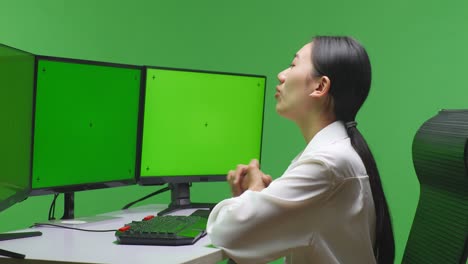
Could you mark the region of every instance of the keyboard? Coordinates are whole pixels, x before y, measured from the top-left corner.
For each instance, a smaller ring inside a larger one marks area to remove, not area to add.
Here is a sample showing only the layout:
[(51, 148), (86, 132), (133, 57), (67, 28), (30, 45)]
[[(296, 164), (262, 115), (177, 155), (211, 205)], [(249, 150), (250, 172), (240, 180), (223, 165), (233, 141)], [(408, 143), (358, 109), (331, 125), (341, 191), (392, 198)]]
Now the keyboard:
[[(171, 216), (173, 215), (155, 216), (151, 215), (146, 217), (140, 221), (133, 221), (127, 224), (116, 231), (115, 235), (119, 244), (148, 245), (166, 245), (170, 246), (187, 245), (193, 244), (201, 238), (206, 235), (206, 230), (207, 218), (196, 211), (195, 213), (189, 216)], [(208, 211), (206, 210), (197, 210), (200, 211)]]

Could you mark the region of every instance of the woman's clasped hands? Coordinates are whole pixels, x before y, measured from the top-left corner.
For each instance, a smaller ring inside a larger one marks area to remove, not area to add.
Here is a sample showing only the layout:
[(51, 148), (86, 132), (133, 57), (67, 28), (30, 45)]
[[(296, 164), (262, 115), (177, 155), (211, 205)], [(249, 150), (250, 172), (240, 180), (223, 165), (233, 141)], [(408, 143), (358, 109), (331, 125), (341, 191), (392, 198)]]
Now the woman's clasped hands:
[(267, 187), (272, 181), (272, 176), (265, 174), (260, 170), (260, 166), (258, 160), (254, 159), (247, 165), (243, 164), (238, 165), (236, 169), (228, 172), (227, 176), (227, 180), (230, 186), (233, 197), (239, 196), (240, 195), (247, 190), (256, 191), (260, 191)]

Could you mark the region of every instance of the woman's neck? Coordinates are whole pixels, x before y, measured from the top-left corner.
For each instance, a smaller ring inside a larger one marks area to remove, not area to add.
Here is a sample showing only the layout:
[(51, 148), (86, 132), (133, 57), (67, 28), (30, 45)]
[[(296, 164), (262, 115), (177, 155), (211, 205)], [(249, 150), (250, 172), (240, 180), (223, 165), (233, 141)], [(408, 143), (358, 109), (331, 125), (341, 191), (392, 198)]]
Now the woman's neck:
[(305, 120), (299, 121), (296, 122), (300, 129), (303, 136), (305, 140), (306, 144), (310, 142), (315, 135), (321, 130), (330, 124), (336, 121), (336, 119), (334, 115), (326, 114), (316, 115), (315, 117), (311, 115), (310, 117)]

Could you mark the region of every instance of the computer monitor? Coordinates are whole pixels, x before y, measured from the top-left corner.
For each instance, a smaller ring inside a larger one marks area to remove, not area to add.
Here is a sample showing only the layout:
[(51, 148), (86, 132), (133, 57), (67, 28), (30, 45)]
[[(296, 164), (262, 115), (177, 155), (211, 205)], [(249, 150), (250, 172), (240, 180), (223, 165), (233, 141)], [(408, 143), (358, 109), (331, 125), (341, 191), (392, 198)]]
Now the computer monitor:
[(1, 126), (0, 133), (0, 211), (4, 210), (16, 203), (25, 199), (29, 194), (31, 187), (30, 179), (31, 171), (31, 152), (33, 111), (32, 104), (33, 100), (34, 68), (34, 55), (23, 51), (0, 44), (0, 122)]
[[(0, 44), (0, 122), (1, 126), (0, 133), (0, 212), (27, 198), (31, 189), (31, 152), (33, 111), (32, 106), (33, 99), (34, 67), (34, 55), (23, 51)], [(0, 234), (0, 241), (5, 240), (35, 236), (40, 235), (40, 232), (19, 232), (11, 234)], [(23, 254), (0, 249), (0, 255), (17, 258), (25, 258)]]
[(137, 147), (138, 143), (139, 114), (143, 75), (142, 67), (41, 56), (36, 57), (35, 105), (32, 171), (32, 195), (38, 195), (56, 193), (66, 193), (65, 212), (64, 218), (73, 218), (73, 192), (77, 191), (120, 186), (135, 184), (138, 159)]
[(172, 191), (170, 207), (159, 214), (182, 208), (206, 207), (205, 204), (191, 204), (189, 188), (192, 182), (225, 181), (227, 172), (241, 163), (246, 164), (252, 159), (261, 159), (262, 135), (266, 76), (155, 67), (147, 67), (146, 72), (146, 83), (144, 95), (144, 102), (141, 153), (141, 164), (138, 181), (142, 185), (168, 184)]

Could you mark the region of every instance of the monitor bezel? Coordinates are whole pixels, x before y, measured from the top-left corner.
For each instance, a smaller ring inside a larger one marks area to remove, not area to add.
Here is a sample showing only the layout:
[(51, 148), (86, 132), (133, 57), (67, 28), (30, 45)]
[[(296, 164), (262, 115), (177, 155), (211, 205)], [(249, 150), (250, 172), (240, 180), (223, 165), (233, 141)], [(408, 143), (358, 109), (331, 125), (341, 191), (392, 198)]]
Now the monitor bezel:
[[(139, 151), (139, 145), (141, 144), (140, 131), (142, 119), (141, 118), (141, 105), (143, 98), (143, 90), (145, 86), (146, 78), (144, 67), (135, 65), (116, 63), (87, 60), (50, 56), (36, 55), (35, 58), (34, 83), (33, 96), (33, 113), (31, 157), (31, 165), (30, 182), (31, 190), (29, 194), (31, 196), (46, 195), (60, 193), (71, 193), (81, 191), (120, 187), (134, 185), (137, 183), (137, 170), (140, 166), (140, 161), (141, 157)], [(33, 188), (32, 184), (33, 178), (33, 172), (34, 164), (33, 160), (34, 150), (36, 111), (36, 101), (37, 83), (38, 65), (40, 60), (52, 61), (69, 63), (93, 65), (98, 66), (113, 67), (140, 70), (140, 82), (137, 123), (136, 140), (136, 154), (134, 174), (133, 179), (118, 180), (88, 183), (77, 184), (62, 186), (58, 186), (39, 188)]]
[[(141, 134), (137, 137), (140, 138), (140, 143), (138, 153), (141, 161), (143, 141), (144, 116), (146, 87), (146, 77), (148, 69), (177, 71), (202, 73), (217, 74), (237, 76), (253, 77), (264, 78), (264, 87), (262, 117), (262, 121), (261, 132), (259, 161), (261, 161), (264, 135), (264, 129), (267, 83), (267, 79), (266, 75), (252, 74), (217, 71), (193, 69), (156, 66), (144, 66), (145, 78), (145, 85), (142, 89), (142, 100), (140, 106), (141, 122), (141, 126), (139, 130)], [(137, 184), (144, 186), (156, 185), (188, 183), (199, 182), (221, 182), (226, 181), (226, 176), (228, 172), (226, 170), (226, 174), (194, 175), (161, 176), (141, 176), (141, 166), (137, 168)]]

